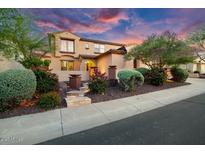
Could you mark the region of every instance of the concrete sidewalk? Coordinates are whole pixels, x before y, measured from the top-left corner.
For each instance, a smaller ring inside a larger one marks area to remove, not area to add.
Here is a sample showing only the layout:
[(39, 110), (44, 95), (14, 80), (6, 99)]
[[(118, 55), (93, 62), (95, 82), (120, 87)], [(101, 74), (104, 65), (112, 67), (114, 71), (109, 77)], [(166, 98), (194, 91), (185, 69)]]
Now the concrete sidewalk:
[(201, 79), (189, 79), (188, 82), (192, 83), (191, 85), (173, 88), (145, 94), (130, 97), (109, 101), (88, 105), (77, 108), (67, 108), (59, 109), (42, 113), (33, 114), (4, 119), (0, 119), (0, 144), (34, 144), (49, 140), (65, 135), (71, 134), (115, 121), (122, 119), (144, 112), (158, 108), (181, 100), (204, 93), (205, 93), (205, 80)]

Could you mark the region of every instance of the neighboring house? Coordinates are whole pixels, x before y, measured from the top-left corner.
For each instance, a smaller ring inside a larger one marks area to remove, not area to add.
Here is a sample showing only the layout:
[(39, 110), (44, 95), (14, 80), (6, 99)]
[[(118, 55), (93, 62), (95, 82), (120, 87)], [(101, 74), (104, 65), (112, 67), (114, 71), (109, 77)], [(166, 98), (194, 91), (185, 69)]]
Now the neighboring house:
[(105, 72), (108, 76), (108, 69), (110, 65), (117, 65), (117, 71), (124, 69), (131, 69), (137, 64), (132, 61), (125, 61), (124, 56), (127, 52), (131, 46), (130, 47), (123, 44), (98, 40), (83, 38), (75, 34), (71, 33), (67, 31), (59, 32), (50, 34), (53, 51), (52, 53), (47, 53), (43, 58), (51, 61), (50, 68), (52, 72), (58, 75), (60, 81), (65, 81), (69, 80), (69, 74), (81, 74), (82, 80), (89, 80), (89, 73), (93, 67), (97, 67), (103, 73)]
[(195, 54), (196, 60), (195, 58), (194, 62), (186, 65), (181, 65), (181, 67), (190, 71), (191, 72), (193, 72), (198, 71), (198, 72), (203, 74), (204, 72), (205, 74), (205, 61), (202, 60), (203, 59), (205, 60), (205, 52), (204, 51), (198, 52), (196, 56), (196, 52)]

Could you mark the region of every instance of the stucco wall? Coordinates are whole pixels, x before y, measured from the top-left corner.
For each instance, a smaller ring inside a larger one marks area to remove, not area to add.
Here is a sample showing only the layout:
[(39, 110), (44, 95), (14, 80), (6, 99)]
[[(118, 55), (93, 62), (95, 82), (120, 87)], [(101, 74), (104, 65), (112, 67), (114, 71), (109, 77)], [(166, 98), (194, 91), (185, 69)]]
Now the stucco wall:
[(74, 61), (74, 66), (75, 70), (78, 70), (76, 71), (62, 71), (61, 68), (61, 60), (74, 60), (73, 58), (68, 56), (56, 57), (51, 56), (50, 58), (44, 58), (42, 59), (46, 59), (51, 61), (49, 68), (49, 69), (53, 70), (50, 72), (57, 74), (59, 79), (59, 81), (69, 81), (69, 74), (81, 74), (82, 80), (83, 81), (85, 81), (89, 79), (89, 75), (87, 71), (84, 70), (80, 71), (81, 64), (80, 64), (81, 62), (77, 60), (76, 61), (75, 63)]
[(201, 73), (205, 73), (205, 64), (201, 64)]
[(98, 59), (97, 60), (97, 66), (101, 72), (106, 72), (106, 75), (108, 75), (108, 69), (110, 65), (114, 65), (117, 66), (117, 70), (116, 70), (117, 72), (121, 70), (128, 69), (133, 69), (133, 61), (131, 60), (132, 61), (127, 61), (124, 59), (124, 55), (120, 54), (108, 54), (103, 56)]
[(112, 55), (110, 54), (106, 55), (105, 55), (101, 57), (98, 59), (97, 60), (97, 66), (99, 70), (103, 73), (107, 73), (105, 74), (108, 75), (108, 69), (109, 65), (112, 65)]
[[(101, 43), (97, 43), (93, 42), (85, 41), (80, 40), (80, 37), (68, 32), (61, 32), (63, 33), (58, 33), (54, 34), (55, 36), (55, 56), (69, 55), (73, 55), (71, 56), (78, 57), (80, 53), (81, 54), (86, 54), (91, 55), (89, 54), (95, 55), (99, 55), (95, 53), (94, 48), (94, 44), (101, 44), (105, 45), (105, 52), (109, 50), (110, 49), (116, 49), (122, 47), (119, 45), (113, 45)], [(60, 52), (61, 37), (62, 38), (66, 39), (70, 39), (74, 40), (74, 51), (76, 52), (72, 53), (64, 53)], [(87, 50), (85, 47), (85, 46), (87, 43), (89, 47)]]

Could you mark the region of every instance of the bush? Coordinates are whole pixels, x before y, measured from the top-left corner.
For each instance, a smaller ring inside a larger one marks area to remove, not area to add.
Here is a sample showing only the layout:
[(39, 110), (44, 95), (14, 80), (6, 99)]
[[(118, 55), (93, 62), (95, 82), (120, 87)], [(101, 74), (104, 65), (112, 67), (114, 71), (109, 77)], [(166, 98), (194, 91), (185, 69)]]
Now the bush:
[(34, 72), (36, 76), (37, 84), (37, 92), (44, 93), (46, 93), (52, 91), (57, 91), (58, 89), (58, 79), (57, 75), (46, 71), (40, 70), (35, 70)]
[(104, 72), (103, 74), (99, 71), (97, 70), (99, 69), (95, 69), (93, 75), (90, 76), (91, 80), (89, 84), (88, 83), (89, 88), (92, 93), (101, 94), (103, 94), (105, 91), (107, 87), (106, 79), (105, 74)]
[(12, 59), (7, 59), (0, 56), (0, 72), (2, 72), (12, 69), (25, 69), (25, 67), (20, 63)]
[(165, 71), (161, 68), (157, 68), (158, 67), (154, 68), (151, 68), (153, 69), (149, 70), (148, 75), (148, 80), (150, 84), (157, 86), (163, 85), (166, 80), (166, 75)]
[(44, 66), (49, 67), (49, 66), (51, 62), (50, 60), (44, 60), (43, 65)]
[(13, 107), (14, 106), (19, 104), (23, 99), (27, 99), (32, 98), (33, 94), (35, 93), (36, 87), (36, 78), (34, 74), (31, 70), (24, 69), (22, 70), (18, 70), (12, 69), (0, 73), (0, 112), (1, 112)]
[(144, 77), (148, 74), (149, 70), (148, 68), (140, 67), (141, 68), (136, 68), (135, 70), (141, 73)]
[(188, 71), (175, 66), (171, 68), (171, 73), (173, 77), (173, 80), (177, 82), (185, 82), (189, 75)]
[(34, 67), (38, 67), (43, 66), (48, 67), (50, 63), (50, 61), (48, 60), (43, 60), (38, 57), (34, 56), (32, 56), (32, 57), (24, 59), (25, 60), (21, 61), (22, 65), (25, 65), (23, 66), (29, 69)]
[(118, 74), (119, 81), (120, 85), (124, 91), (134, 91), (137, 84), (138, 85), (142, 85), (144, 83), (144, 79), (143, 75), (139, 72), (134, 70), (121, 70), (123, 71), (119, 71)]
[(54, 108), (59, 105), (60, 105), (60, 97), (58, 93), (56, 92), (48, 92), (50, 93), (43, 94), (40, 98), (38, 104), (37, 102), (37, 106), (38, 106), (43, 109), (48, 110)]

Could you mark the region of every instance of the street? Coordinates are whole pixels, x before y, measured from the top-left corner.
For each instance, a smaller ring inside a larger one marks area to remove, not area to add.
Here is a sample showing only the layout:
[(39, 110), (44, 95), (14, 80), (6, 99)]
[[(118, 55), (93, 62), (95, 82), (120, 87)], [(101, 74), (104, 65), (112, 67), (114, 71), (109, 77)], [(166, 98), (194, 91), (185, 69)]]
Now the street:
[(147, 112), (125, 119), (98, 127), (89, 130), (74, 134), (65, 136), (55, 139), (41, 143), (42, 144), (52, 144), (73, 145), (134, 145), (171, 145), (190, 144), (188, 145), (197, 144), (205, 144), (205, 94), (197, 96), (169, 105)]

